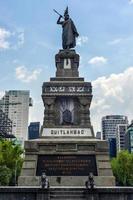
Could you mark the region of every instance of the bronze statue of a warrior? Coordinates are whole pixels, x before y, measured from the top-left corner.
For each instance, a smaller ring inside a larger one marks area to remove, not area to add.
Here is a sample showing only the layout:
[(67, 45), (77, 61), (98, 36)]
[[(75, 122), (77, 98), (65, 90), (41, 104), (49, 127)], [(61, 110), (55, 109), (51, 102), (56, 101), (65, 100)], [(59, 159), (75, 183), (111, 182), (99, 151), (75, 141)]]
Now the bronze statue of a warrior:
[[(56, 13), (60, 15), (57, 21), (57, 25), (58, 24), (62, 25), (63, 30), (62, 35), (62, 45), (63, 49), (67, 49), (74, 48), (76, 45), (76, 37), (80, 36), (79, 35), (75, 26), (74, 23), (70, 17), (69, 19), (68, 8), (69, 7), (67, 7), (64, 13), (64, 17), (58, 13), (58, 12), (54, 10)], [(65, 20), (61, 21), (61, 19), (62, 18)]]

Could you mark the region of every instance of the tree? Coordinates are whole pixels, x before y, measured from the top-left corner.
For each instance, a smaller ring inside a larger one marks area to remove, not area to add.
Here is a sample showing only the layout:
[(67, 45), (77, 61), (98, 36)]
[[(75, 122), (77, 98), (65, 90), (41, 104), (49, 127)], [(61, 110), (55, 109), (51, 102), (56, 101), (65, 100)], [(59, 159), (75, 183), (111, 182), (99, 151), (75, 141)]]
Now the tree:
[(7, 167), (3, 165), (1, 166), (0, 167), (0, 185), (8, 185), (10, 181), (12, 175), (11, 170)]
[(126, 186), (133, 186), (133, 156), (132, 152), (131, 154), (127, 151), (120, 151), (122, 152), (118, 153), (117, 157), (112, 159), (111, 164), (114, 176), (116, 177), (116, 181), (119, 185)]
[[(12, 185), (16, 184), (17, 179), (20, 174), (23, 162), (23, 158), (22, 157), (23, 151), (20, 145), (14, 143), (14, 142), (7, 140), (0, 140), (0, 184), (3, 185), (8, 185), (8, 184)], [(8, 180), (4, 182), (4, 179)]]

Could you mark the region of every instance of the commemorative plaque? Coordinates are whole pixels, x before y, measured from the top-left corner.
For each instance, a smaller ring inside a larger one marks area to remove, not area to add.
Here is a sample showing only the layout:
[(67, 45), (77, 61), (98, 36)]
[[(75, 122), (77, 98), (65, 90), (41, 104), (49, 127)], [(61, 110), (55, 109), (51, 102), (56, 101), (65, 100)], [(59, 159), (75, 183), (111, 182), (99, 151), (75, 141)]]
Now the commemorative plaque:
[(53, 137), (61, 137), (59, 136), (68, 137), (91, 137), (91, 130), (90, 128), (86, 129), (88, 128), (81, 128), (83, 129), (79, 128), (44, 128), (42, 134), (42, 136)]
[(37, 176), (41, 176), (42, 172), (44, 172), (45, 171), (48, 176), (88, 176), (91, 171), (96, 177), (97, 175), (96, 160), (95, 155), (39, 155), (38, 157), (37, 170), (36, 174)]

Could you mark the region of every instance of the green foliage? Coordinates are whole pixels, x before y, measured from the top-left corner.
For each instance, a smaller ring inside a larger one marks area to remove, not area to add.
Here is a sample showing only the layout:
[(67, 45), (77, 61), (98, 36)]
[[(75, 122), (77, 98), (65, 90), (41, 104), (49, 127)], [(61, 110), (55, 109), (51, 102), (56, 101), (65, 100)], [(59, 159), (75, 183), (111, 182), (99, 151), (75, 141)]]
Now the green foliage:
[[(0, 140), (0, 170), (1, 174), (3, 170), (3, 174), (2, 178), (0, 175), (0, 184), (3, 185), (7, 184), (5, 185), (11, 184), (9, 185), (14, 185), (17, 179), (20, 174), (23, 162), (22, 154), (23, 152), (22, 148), (18, 145), (14, 144), (12, 141), (4, 140)], [(4, 180), (4, 176), (5, 178), (5, 180), (8, 180), (9, 178), (9, 182)]]
[(5, 166), (0, 166), (0, 185), (9, 185), (10, 180), (12, 175), (11, 170)]
[(133, 154), (131, 154), (127, 151), (120, 151), (122, 152), (118, 153), (117, 157), (112, 159), (111, 164), (114, 176), (116, 177), (116, 181), (119, 185), (126, 186), (133, 186)]

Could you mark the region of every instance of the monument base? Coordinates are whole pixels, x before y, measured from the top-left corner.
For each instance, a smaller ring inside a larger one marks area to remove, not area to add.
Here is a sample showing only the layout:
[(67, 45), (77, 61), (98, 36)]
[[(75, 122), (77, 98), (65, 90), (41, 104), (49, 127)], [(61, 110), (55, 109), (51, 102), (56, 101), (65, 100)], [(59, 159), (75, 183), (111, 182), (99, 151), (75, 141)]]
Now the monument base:
[[(50, 186), (58, 186), (60, 187), (65, 186), (69, 186), (80, 187), (78, 186), (84, 187), (85, 185), (86, 180), (87, 182), (87, 177), (85, 176), (76, 176), (78, 177), (72, 176), (64, 176), (58, 177), (48, 176), (48, 181), (49, 179)], [(36, 176), (21, 176), (19, 179), (18, 185), (21, 186), (39, 186), (41, 185), (41, 181), (40, 177)], [(113, 176), (94, 176), (94, 182), (96, 186), (115, 186), (115, 180)], [(60, 177), (60, 182), (58, 182), (58, 180)]]
[(22, 172), (20, 178), (19, 176), (18, 184), (22, 186), (36, 186), (40, 185), (40, 177), (43, 171), (45, 171), (49, 180), (51, 186), (85, 186), (85, 182), (88, 178), (89, 173), (91, 172), (94, 174), (95, 186), (115, 186), (115, 179), (112, 173), (108, 152), (108, 146), (107, 142), (95, 139), (89, 139), (80, 137), (80, 138), (54, 138), (44, 138), (46, 139), (41, 138), (36, 140), (26, 141), (25, 144), (25, 160), (23, 166)]

